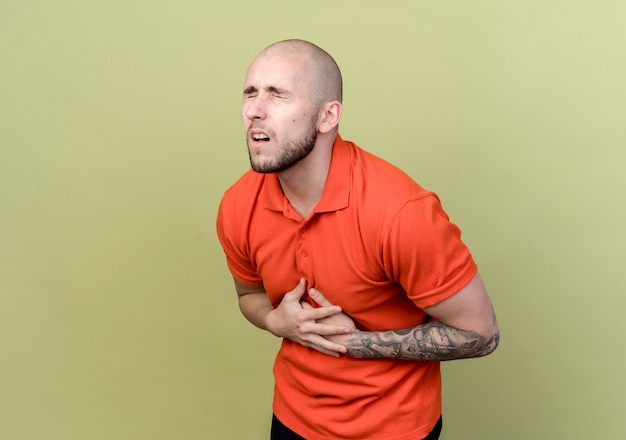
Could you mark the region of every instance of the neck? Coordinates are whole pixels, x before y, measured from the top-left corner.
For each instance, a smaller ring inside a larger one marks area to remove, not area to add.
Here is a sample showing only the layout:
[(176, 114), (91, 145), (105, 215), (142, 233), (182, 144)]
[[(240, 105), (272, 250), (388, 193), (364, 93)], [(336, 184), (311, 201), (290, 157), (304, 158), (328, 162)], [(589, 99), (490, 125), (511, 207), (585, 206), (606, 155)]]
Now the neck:
[(289, 169), (278, 174), (278, 178), (284, 194), (295, 211), (303, 218), (307, 218), (321, 199), (323, 194), (329, 171), (332, 153), (332, 142), (329, 145), (317, 144), (312, 153), (300, 162)]

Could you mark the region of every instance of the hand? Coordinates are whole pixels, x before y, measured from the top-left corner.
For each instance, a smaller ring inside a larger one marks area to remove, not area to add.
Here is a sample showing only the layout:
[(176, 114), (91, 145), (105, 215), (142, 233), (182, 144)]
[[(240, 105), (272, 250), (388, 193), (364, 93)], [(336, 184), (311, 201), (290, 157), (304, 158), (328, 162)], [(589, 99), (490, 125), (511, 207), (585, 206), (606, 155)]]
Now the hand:
[[(357, 331), (354, 321), (349, 316), (343, 312), (340, 312), (317, 320), (317, 323), (327, 325), (338, 326), (350, 329), (352, 331), (326, 335), (327, 339), (338, 344), (345, 346), (347, 341), (350, 337), (350, 334)], [(327, 300), (319, 290), (314, 288), (309, 290), (309, 296), (321, 307), (335, 307), (328, 299)], [(301, 300), (303, 307), (307, 309), (312, 307), (311, 305)]]
[(336, 357), (346, 352), (345, 347), (328, 339), (334, 335), (344, 335), (350, 333), (355, 325), (343, 325), (344, 320), (336, 322), (324, 322), (325, 319), (341, 313), (341, 307), (331, 304), (317, 308), (313, 308), (307, 303), (301, 300), (306, 290), (306, 281), (302, 279), (292, 291), (286, 293), (278, 307), (269, 312), (266, 321), (267, 329), (276, 336), (283, 337), (307, 347), (314, 349), (322, 353)]

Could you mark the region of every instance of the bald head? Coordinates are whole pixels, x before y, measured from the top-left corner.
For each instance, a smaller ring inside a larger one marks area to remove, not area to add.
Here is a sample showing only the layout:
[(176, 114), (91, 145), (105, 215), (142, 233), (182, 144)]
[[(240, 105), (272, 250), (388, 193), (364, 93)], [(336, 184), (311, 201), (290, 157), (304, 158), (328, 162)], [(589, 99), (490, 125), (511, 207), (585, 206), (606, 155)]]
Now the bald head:
[(334, 101), (342, 102), (342, 94), (343, 90), (342, 77), (339, 67), (330, 54), (314, 44), (303, 40), (293, 39), (291, 40), (286, 40), (275, 43), (263, 50), (259, 56), (273, 57), (274, 56), (301, 56), (306, 58), (305, 69), (299, 73), (308, 84), (310, 96), (312, 101), (316, 106), (323, 102)]

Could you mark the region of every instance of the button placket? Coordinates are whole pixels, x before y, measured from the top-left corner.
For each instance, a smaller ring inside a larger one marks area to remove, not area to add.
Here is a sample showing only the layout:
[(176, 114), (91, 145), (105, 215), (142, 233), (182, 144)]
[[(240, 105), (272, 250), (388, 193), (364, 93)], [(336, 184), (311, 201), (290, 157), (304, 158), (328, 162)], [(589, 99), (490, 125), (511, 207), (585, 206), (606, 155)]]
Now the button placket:
[(309, 233), (308, 235), (309, 228), (305, 223), (298, 228), (296, 235), (296, 259), (298, 268), (303, 276), (309, 280), (312, 279), (311, 267), (310, 254), (310, 250), (308, 246), (309, 240)]

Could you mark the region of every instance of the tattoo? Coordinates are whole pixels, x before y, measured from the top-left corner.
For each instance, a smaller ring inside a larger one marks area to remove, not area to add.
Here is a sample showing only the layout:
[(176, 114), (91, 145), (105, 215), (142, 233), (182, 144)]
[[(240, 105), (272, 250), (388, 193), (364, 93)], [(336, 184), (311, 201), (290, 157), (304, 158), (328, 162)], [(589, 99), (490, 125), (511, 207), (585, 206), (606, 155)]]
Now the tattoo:
[(488, 339), (473, 331), (460, 330), (438, 322), (431, 322), (420, 326), (412, 328), (392, 331), (374, 332), (355, 332), (347, 345), (348, 355), (357, 358), (389, 358), (407, 360), (430, 361), (441, 361), (485, 356), (494, 351), (499, 342), (499, 331)]

